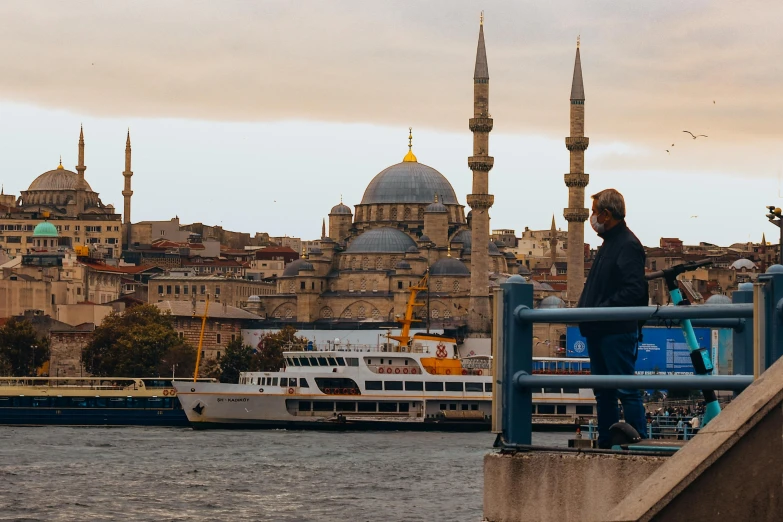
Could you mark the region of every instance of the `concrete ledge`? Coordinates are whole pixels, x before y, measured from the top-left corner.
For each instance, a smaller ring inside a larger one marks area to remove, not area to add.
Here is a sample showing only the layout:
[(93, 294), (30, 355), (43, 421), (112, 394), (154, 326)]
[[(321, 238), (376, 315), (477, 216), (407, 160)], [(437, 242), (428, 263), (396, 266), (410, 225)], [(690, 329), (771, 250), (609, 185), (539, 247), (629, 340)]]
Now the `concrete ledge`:
[(635, 487), (659, 468), (669, 457), (660, 457), (560, 452), (537, 452), (505, 454), (492, 453), (484, 458), (484, 515), (486, 520), (493, 522), (568, 521), (572, 520), (589, 521), (604, 520), (607, 512), (616, 505)]
[(783, 512), (783, 358), (773, 365), (691, 441), (661, 466), (606, 515), (606, 521), (688, 520), (694, 522), (705, 520), (780, 520)]

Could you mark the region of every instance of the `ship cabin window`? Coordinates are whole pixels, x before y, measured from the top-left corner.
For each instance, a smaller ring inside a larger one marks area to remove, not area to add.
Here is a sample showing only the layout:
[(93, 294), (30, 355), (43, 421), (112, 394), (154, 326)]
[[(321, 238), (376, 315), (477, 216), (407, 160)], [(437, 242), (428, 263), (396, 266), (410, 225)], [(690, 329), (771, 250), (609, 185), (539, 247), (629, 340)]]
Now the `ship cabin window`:
[(302, 358), (297, 358), (300, 362), (301, 366), (310, 366), (310, 362), (308, 358), (306, 357), (300, 357)]
[(309, 401), (299, 401), (298, 403), (298, 407), (299, 411), (308, 411), (308, 412), (312, 410), (312, 403)]
[(272, 384), (273, 386), (277, 386), (278, 384), (278, 379), (279, 378), (276, 377), (272, 378)]
[(384, 412), (393, 413), (397, 412), (397, 402), (378, 402), (378, 412)]
[(313, 404), (313, 411), (317, 411), (328, 412), (334, 411), (334, 402), (324, 401), (314, 401)]
[(365, 389), (368, 390), (382, 390), (382, 381), (366, 381), (365, 384)]
[(328, 366), (327, 361), (325, 357), (318, 357), (317, 359), (318, 365), (323, 366)]
[(408, 391), (423, 391), (423, 385), (424, 383), (420, 381), (406, 381), (405, 384), (405, 390)]
[(358, 358), (346, 358), (347, 364), (349, 366), (359, 367), (359, 362)]
[(468, 404), (463, 403), (462, 405), (461, 403), (461, 410), (466, 411), (468, 410)]
[(428, 391), (443, 391), (443, 383), (441, 382), (425, 382), (425, 390)]
[(336, 405), (336, 409), (337, 411), (346, 412), (356, 412), (356, 403), (354, 402), (337, 402)]
[(492, 392), (492, 383), (490, 382), (486, 383), (485, 384), (485, 392)]
[(468, 392), (483, 392), (483, 383), (479, 382), (466, 382), (465, 385), (465, 391)]
[(555, 412), (555, 406), (553, 405), (537, 405), (537, 413), (540, 414), (554, 414)]
[(565, 394), (577, 394), (578, 396), (579, 390), (578, 388), (563, 388), (562, 393)]
[(566, 413), (566, 405), (557, 405), (556, 408), (556, 413), (559, 415), (565, 415)]
[(445, 385), (445, 390), (448, 391), (455, 391), (462, 392), (463, 390), (463, 383), (461, 382), (446, 382)]
[(404, 413), (410, 412), (409, 411), (409, 403), (405, 402), (406, 403), (399, 403), (399, 412)]
[(318, 361), (316, 357), (309, 357), (309, 361), (311, 366), (318, 366)]
[(562, 388), (544, 388), (543, 392), (545, 393), (560, 394), (562, 390), (560, 389)]
[(403, 388), (403, 382), (401, 381), (385, 381), (384, 384), (385, 390), (390, 391), (401, 391)]
[(406, 359), (405, 358), (404, 363), (406, 366), (409, 364), (409, 361)]
[(288, 386), (288, 378), (280, 378), (280, 385), (281, 387), (285, 387)]
[(294, 366), (301, 366), (300, 359), (297, 357), (292, 357), (291, 360), (292, 361)]
[(449, 410), (454, 411), (458, 410), (457, 409), (457, 407), (456, 403), (450, 403), (449, 406)]
[(447, 408), (447, 404), (445, 403), (440, 403), (439, 409), (442, 411), (446, 410)]
[(358, 411), (361, 412), (373, 412), (373, 413), (377, 411), (377, 403), (375, 402), (365, 402), (363, 401), (358, 403)]
[(576, 405), (575, 408), (575, 413), (578, 415), (593, 415), (593, 406), (580, 405)]
[(306, 378), (300, 378), (299, 381), (299, 386), (302, 387), (309, 387), (309, 385)]
[(471, 403), (470, 408), (472, 411), (477, 411), (478, 409), (478, 404), (472, 404)]
[(333, 357), (329, 357), (327, 358), (329, 366), (337, 366), (337, 362), (335, 358)]
[(338, 357), (337, 356), (336, 361), (339, 366), (344, 366), (346, 365), (345, 361), (343, 357)]

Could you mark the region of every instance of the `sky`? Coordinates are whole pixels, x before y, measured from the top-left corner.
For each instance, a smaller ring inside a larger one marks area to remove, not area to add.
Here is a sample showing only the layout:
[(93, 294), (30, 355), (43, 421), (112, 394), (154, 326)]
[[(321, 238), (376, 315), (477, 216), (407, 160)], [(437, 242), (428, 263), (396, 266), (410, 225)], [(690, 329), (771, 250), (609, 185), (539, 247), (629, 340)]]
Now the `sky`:
[[(371, 178), (406, 154), (408, 127), (413, 127), (413, 151), (421, 161), (447, 176), (463, 205), (472, 185), (466, 158), (471, 154), (472, 77), (481, 9), (485, 11), (485, 35), (490, 76), (490, 110), (495, 122), (489, 145), (496, 164), (490, 175), (492, 229), (548, 229), (554, 214), (558, 227), (565, 229), (567, 150), (569, 99), (576, 39), (580, 34), (585, 93), (585, 134), (591, 139), (584, 163), (590, 178), (587, 195), (612, 186), (625, 194), (629, 226), (647, 246), (657, 245), (661, 236), (721, 244), (767, 239), (776, 243), (779, 230), (765, 219), (767, 205), (783, 206), (781, 139), (783, 68), (778, 66), (783, 37), (778, 22), (783, 16), (783, 2), (698, 0), (685, 2), (539, 1), (256, 2), (236, 1), (35, 2), (8, 0), (0, 3), (0, 19), (11, 21), (0, 34), (0, 155), (5, 167), (0, 177), (5, 192), (18, 195), (38, 175), (57, 166), (60, 154), (67, 169), (76, 166), (79, 124), (85, 125), (87, 180), (105, 203), (122, 209), (125, 134), (130, 128), (133, 151), (133, 221), (179, 217), (182, 223), (197, 221), (239, 231), (318, 239), (322, 220), (341, 199), (356, 206)], [(596, 246), (600, 241), (586, 225), (586, 241)], [(693, 141), (683, 130), (709, 136)]]

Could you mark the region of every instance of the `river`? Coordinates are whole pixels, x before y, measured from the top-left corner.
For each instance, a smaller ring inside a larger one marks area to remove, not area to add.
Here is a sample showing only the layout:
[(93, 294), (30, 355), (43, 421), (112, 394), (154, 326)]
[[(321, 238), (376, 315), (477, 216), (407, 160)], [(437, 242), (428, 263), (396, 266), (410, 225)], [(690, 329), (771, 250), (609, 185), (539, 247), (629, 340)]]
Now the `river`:
[[(459, 521), (478, 522), (482, 519), (483, 456), (492, 449), (493, 435), (486, 433), (345, 432), (341, 433), (292, 431), (193, 431), (189, 429), (141, 428), (0, 427), (0, 520), (49, 521), (213, 521)], [(534, 444), (565, 446), (569, 433), (534, 433)]]

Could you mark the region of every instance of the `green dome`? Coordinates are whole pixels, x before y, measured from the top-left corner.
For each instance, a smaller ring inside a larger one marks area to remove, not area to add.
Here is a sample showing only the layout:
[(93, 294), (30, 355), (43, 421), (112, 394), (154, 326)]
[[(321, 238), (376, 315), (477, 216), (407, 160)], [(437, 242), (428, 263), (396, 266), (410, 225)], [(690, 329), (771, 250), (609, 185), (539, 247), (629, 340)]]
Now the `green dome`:
[(33, 237), (58, 237), (58, 232), (56, 228), (53, 224), (45, 221), (40, 223), (36, 226), (34, 230)]

